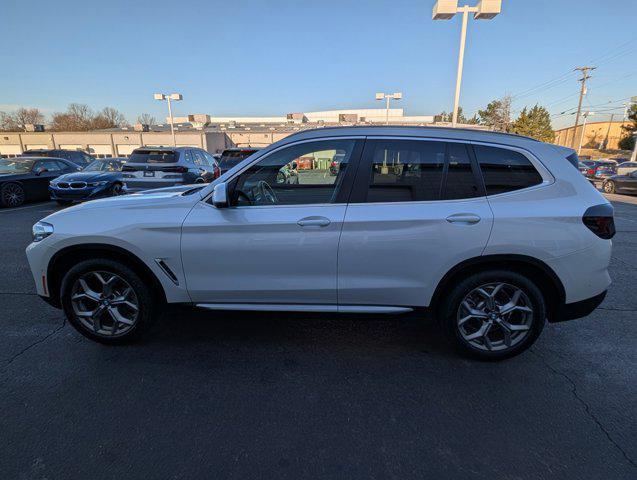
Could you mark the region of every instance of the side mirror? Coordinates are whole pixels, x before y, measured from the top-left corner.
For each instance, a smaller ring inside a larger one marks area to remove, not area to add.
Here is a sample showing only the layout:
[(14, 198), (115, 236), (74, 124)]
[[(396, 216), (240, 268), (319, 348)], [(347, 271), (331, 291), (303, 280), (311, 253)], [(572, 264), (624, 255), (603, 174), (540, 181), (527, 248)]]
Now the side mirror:
[(218, 184), (214, 187), (212, 197), (212, 201), (213, 205), (217, 208), (226, 208), (229, 206), (227, 186), (228, 185), (224, 182)]

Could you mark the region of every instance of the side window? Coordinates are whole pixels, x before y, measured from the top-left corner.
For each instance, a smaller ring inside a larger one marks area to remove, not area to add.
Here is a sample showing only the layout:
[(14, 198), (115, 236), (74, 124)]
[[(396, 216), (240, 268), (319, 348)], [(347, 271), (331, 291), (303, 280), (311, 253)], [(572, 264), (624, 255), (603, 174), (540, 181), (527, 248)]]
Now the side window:
[(398, 202), (438, 200), (440, 196), (445, 156), (445, 143), (414, 140), (375, 140), (367, 143), (373, 143), (372, 162), (366, 202)]
[(58, 171), (62, 169), (57, 161), (51, 160), (44, 160), (42, 161), (41, 161), (38, 167), (42, 168), (42, 167), (46, 169), (48, 171)]
[(188, 149), (184, 151), (184, 158), (186, 162), (192, 164), (193, 162), (193, 158), (192, 151), (189, 149)]
[(356, 144), (355, 140), (344, 139), (309, 142), (286, 147), (267, 156), (246, 170), (233, 182), (232, 195), (232, 204), (237, 206), (260, 205), (286, 205), (331, 203), (335, 201), (338, 189), (342, 182)]
[(444, 199), (458, 199), (471, 198), (479, 196), (479, 190), (472, 167), (466, 144), (449, 142), (447, 154), (448, 162), (448, 167), (444, 191)]
[(202, 152), (206, 161), (207, 165), (212, 166), (214, 166), (216, 162), (215, 161), (214, 157), (206, 152)]
[(483, 175), (487, 195), (493, 195), (530, 187), (541, 183), (543, 179), (529, 160), (521, 153), (506, 149), (479, 145), (475, 145), (474, 150)]

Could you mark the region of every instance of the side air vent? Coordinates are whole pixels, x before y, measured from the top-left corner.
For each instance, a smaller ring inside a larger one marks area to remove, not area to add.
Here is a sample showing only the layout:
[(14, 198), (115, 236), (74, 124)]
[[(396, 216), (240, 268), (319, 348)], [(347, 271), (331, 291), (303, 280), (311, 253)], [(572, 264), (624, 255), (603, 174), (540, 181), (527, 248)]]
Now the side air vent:
[(158, 265), (166, 275), (175, 285), (179, 285), (179, 283), (178, 279), (174, 273), (168, 266), (164, 260), (164, 259), (159, 258), (155, 259), (155, 260)]

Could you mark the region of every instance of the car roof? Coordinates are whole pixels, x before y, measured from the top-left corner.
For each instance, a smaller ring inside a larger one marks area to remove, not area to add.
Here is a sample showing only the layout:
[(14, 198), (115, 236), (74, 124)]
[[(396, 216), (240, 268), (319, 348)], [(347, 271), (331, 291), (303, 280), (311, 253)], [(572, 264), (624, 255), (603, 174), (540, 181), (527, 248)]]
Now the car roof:
[(54, 160), (61, 161), (67, 163), (73, 163), (69, 161), (69, 160), (61, 158), (56, 157), (34, 156), (22, 156), (18, 157), (14, 157), (13, 160), (32, 160), (30, 161), (39, 160), (43, 160), (47, 161)]
[(284, 138), (293, 138), (297, 140), (301, 138), (311, 138), (329, 136), (346, 136), (350, 135), (373, 136), (411, 136), (435, 138), (483, 141), (487, 142), (494, 141), (498, 143), (508, 143), (522, 141), (538, 142), (538, 140), (528, 137), (510, 133), (467, 128), (438, 127), (428, 126), (368, 126), (325, 127), (316, 129), (310, 129), (297, 132)]

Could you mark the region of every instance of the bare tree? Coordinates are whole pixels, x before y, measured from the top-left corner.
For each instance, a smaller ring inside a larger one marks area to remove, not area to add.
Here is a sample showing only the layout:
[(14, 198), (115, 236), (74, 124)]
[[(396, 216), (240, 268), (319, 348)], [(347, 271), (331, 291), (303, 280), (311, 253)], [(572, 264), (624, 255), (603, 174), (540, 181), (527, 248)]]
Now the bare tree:
[(83, 104), (71, 103), (67, 108), (67, 112), (58, 113), (54, 113), (52, 119), (52, 129), (59, 131), (86, 131), (91, 129), (95, 115), (88, 105)]
[(92, 129), (102, 129), (126, 126), (128, 124), (123, 114), (117, 110), (111, 107), (106, 107), (94, 117), (92, 123)]
[(137, 123), (144, 125), (155, 125), (156, 123), (156, 118), (150, 114), (146, 113), (142, 113), (144, 114), (139, 115), (137, 119)]
[(44, 115), (36, 108), (20, 108), (12, 113), (0, 112), (0, 130), (7, 131), (24, 131), (26, 124), (42, 124), (44, 121)]

